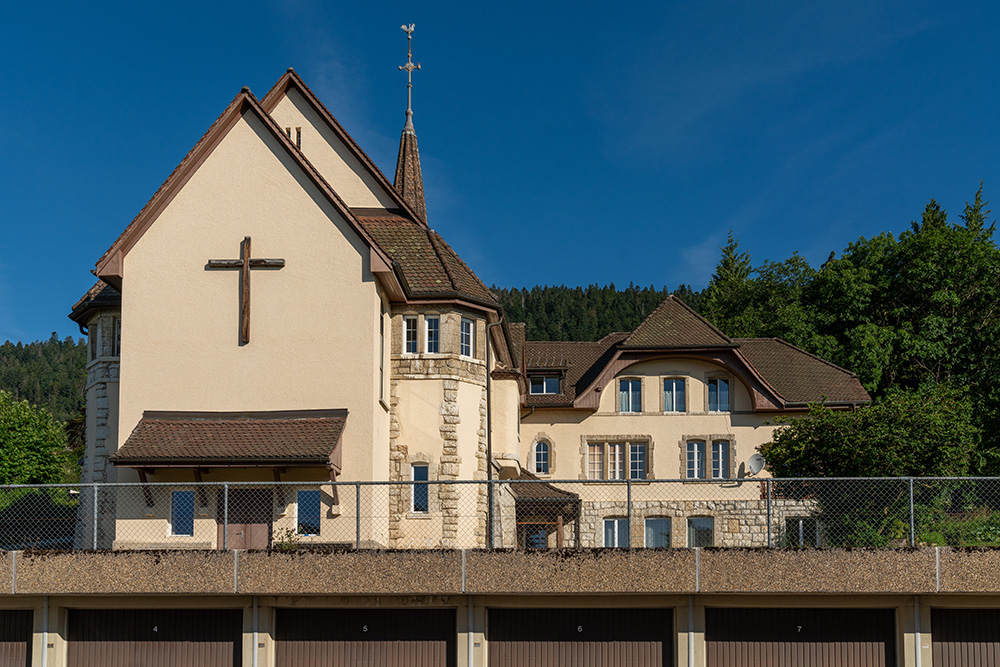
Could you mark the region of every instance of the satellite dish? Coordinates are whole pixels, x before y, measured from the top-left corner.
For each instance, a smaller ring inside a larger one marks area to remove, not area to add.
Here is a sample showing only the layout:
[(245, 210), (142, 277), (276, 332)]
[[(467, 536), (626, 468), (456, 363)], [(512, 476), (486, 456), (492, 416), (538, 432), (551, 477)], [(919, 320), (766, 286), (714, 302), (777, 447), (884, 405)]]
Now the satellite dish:
[(759, 473), (765, 466), (766, 462), (762, 455), (758, 453), (754, 453), (747, 461), (747, 467), (752, 475)]

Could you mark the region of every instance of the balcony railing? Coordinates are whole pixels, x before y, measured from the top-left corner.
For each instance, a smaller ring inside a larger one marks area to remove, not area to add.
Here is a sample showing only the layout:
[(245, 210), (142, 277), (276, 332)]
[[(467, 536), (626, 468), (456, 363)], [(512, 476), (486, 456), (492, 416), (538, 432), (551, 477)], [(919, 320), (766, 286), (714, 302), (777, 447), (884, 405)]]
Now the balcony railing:
[(1000, 546), (1000, 478), (849, 478), (793, 479), (745, 478), (728, 480), (521, 480), (394, 482), (234, 482), (0, 486), (0, 549), (272, 549), (579, 548)]

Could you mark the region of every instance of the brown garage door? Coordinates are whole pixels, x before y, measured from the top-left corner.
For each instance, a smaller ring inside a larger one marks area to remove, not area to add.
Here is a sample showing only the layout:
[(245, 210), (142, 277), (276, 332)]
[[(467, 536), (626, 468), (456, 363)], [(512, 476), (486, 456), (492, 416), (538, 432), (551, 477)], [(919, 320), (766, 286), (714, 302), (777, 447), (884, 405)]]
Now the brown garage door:
[(429, 667), (451, 667), (456, 665), (456, 610), (450, 609), (277, 609), (276, 614), (276, 667), (328, 667), (362, 665)]
[(707, 608), (706, 613), (706, 654), (708, 667), (803, 667), (836, 665), (840, 667), (892, 666), (896, 664), (894, 611), (890, 609), (772, 609), (768, 608), (740, 609)]
[(931, 609), (932, 653), (934, 667), (993, 667), (1000, 664), (1000, 609)]
[(0, 667), (23, 667), (31, 664), (32, 614), (31, 610), (5, 610), (0, 612)]
[(674, 632), (672, 610), (666, 609), (490, 609), (488, 616), (489, 666), (494, 667), (521, 667), (527, 665), (543, 667), (575, 667), (579, 665), (658, 667), (672, 664)]
[(242, 610), (224, 609), (182, 609), (160, 610), (153, 609), (103, 610), (70, 609), (68, 613), (68, 667), (148, 667), (186, 665), (194, 667), (238, 667), (242, 662)]

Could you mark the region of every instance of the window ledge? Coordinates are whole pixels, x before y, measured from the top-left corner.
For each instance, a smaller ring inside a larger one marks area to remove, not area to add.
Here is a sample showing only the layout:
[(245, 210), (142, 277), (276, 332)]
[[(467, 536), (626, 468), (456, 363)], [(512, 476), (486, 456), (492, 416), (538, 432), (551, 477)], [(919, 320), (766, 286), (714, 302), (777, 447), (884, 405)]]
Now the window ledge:
[(411, 511), (406, 513), (406, 519), (419, 520), (429, 520), (435, 517), (429, 512), (413, 512)]

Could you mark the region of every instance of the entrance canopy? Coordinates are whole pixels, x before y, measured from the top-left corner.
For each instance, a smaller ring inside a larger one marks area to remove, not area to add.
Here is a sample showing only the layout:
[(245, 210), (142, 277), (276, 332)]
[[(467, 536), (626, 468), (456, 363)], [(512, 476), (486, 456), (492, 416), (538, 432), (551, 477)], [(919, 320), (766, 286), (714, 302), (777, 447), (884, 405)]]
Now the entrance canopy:
[(347, 409), (246, 412), (184, 412), (146, 411), (126, 442), (111, 459), (114, 465), (134, 468), (193, 467), (285, 467), (326, 466), (334, 476), (340, 473), (342, 459), (340, 440), (348, 415)]

